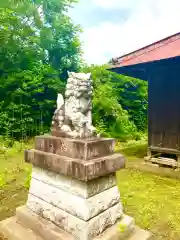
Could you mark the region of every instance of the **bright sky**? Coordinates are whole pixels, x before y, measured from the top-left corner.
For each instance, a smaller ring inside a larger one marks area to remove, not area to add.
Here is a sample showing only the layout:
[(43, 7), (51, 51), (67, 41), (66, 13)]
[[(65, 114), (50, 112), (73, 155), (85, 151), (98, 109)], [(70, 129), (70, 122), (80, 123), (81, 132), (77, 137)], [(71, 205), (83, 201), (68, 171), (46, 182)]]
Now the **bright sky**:
[(81, 36), (83, 43), (84, 57), (88, 64), (102, 64), (108, 62), (113, 57), (117, 57), (121, 55), (132, 51), (158, 40), (180, 31), (180, 0), (81, 0), (70, 13), (74, 21), (82, 26), (84, 30)]

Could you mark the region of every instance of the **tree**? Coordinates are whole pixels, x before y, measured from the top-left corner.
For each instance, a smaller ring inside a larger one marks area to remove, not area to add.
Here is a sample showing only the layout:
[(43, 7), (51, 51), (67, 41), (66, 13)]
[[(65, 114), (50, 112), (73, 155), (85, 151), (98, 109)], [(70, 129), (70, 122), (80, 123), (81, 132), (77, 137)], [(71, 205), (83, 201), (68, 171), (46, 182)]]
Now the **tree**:
[(39, 61), (43, 59), (44, 55), (43, 50), (40, 45), (39, 37), (37, 35), (36, 30), (40, 24), (40, 19), (37, 12), (28, 1), (24, 3), (20, 1), (14, 2), (16, 1), (6, 1), (8, 2), (2, 1), (0, 4), (0, 24), (1, 28), (0, 35), (0, 66), (1, 74), (7, 74), (9, 72), (17, 71), (19, 69), (28, 69), (34, 60)]
[(113, 81), (116, 87), (118, 94), (118, 101), (125, 110), (127, 110), (131, 120), (135, 123), (136, 126), (139, 131), (143, 132), (147, 130), (147, 118), (148, 98), (148, 89), (147, 91), (148, 86), (147, 82), (142, 80), (130, 78), (131, 77), (123, 77), (125, 76), (115, 74), (117, 78), (118, 79)]
[(100, 66), (92, 65), (92, 66), (84, 68), (84, 71), (92, 73), (92, 78), (94, 81), (95, 92), (93, 101), (94, 105), (94, 113), (93, 115), (95, 123), (101, 128), (105, 129), (105, 132), (109, 132), (111, 136), (118, 137), (121, 139), (128, 138), (137, 138), (137, 132), (145, 132), (147, 129), (147, 82), (138, 79), (134, 79), (108, 71), (107, 70), (109, 66), (108, 65)]
[[(20, 139), (22, 136), (38, 134), (43, 130), (49, 128), (51, 121), (52, 113), (54, 110), (57, 93), (63, 91), (65, 80), (65, 72), (68, 70), (78, 70), (81, 57), (80, 43), (78, 39), (77, 27), (73, 25), (70, 18), (67, 15), (67, 6), (74, 1), (50, 1), (44, 0), (40, 1), (24, 0), (2, 0), (0, 4), (0, 25), (1, 29), (0, 34), (0, 110), (1, 114), (0, 119), (0, 134), (6, 134)], [(40, 8), (44, 11), (42, 15)]]
[(42, 15), (42, 20), (43, 24), (40, 30), (40, 39), (42, 48), (46, 51), (47, 55), (47, 61), (52, 67), (60, 72), (60, 77), (66, 80), (67, 76), (67, 70), (69, 69), (73, 71), (78, 71), (81, 64), (81, 45), (79, 40), (80, 26), (74, 25), (71, 19), (68, 15), (68, 11), (69, 7), (72, 7), (76, 0), (33, 0), (36, 6), (40, 11)]
[(125, 140), (139, 137), (137, 131), (135, 124), (131, 121), (130, 121), (128, 113), (126, 110), (124, 110), (119, 102), (119, 93), (116, 87), (116, 81), (122, 79), (118, 75), (110, 72), (106, 70), (107, 66), (97, 66), (93, 65), (82, 70), (86, 72), (91, 72), (94, 85), (93, 111), (93, 120), (98, 129), (106, 135), (120, 139)]

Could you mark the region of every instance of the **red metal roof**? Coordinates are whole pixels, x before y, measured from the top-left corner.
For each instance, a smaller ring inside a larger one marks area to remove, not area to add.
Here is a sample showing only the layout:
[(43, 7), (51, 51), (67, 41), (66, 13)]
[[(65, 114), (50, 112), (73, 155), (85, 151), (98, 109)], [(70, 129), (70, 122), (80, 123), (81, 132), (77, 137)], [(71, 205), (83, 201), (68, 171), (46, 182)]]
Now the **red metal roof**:
[(114, 59), (113, 60), (113, 68), (117, 68), (119, 67), (131, 65), (148, 62), (163, 59), (179, 56), (180, 56), (180, 32), (176, 34), (168, 37), (157, 42), (151, 44), (147, 46), (135, 51), (118, 58)]

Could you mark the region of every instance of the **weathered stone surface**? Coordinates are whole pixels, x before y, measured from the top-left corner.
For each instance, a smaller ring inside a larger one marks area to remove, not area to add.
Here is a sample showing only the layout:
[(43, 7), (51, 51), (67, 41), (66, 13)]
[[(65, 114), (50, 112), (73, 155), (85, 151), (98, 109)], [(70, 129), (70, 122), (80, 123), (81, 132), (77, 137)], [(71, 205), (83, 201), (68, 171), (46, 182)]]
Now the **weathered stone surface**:
[(25, 153), (25, 161), (31, 163), (35, 166), (68, 176), (70, 176), (78, 179), (83, 181), (87, 181), (98, 178), (101, 176), (106, 176), (117, 171), (118, 170), (125, 167), (125, 161), (124, 156), (118, 153), (112, 154), (114, 155), (109, 155), (109, 156), (87, 161), (75, 160), (71, 158), (60, 156), (56, 154), (41, 152), (43, 151), (33, 150), (26, 150)]
[(118, 189), (116, 186), (102, 192), (94, 196), (87, 199), (78, 196), (62, 190), (42, 182), (32, 178), (29, 193), (37, 197), (42, 199), (47, 202), (71, 214), (80, 218), (81, 219), (86, 221), (94, 217), (116, 204), (120, 201), (120, 197)]
[[(84, 221), (58, 208), (34, 196), (30, 194), (29, 195), (29, 199), (27, 205), (32, 211), (50, 221), (54, 223), (61, 228), (75, 236), (76, 239), (83, 240), (92, 240), (93, 237), (95, 237), (104, 231), (106, 228), (111, 226), (116, 223), (118, 219), (122, 216), (122, 207), (121, 203), (119, 203), (114, 206), (103, 212), (99, 215), (93, 218), (88, 221)], [(82, 206), (78, 206), (76, 207), (80, 207)]]
[(84, 198), (88, 198), (94, 196), (94, 195), (106, 190), (116, 185), (116, 179), (115, 174), (111, 174), (105, 177), (101, 177), (97, 179), (86, 182), (81, 181), (68, 176), (66, 176), (59, 174), (50, 171), (35, 167), (33, 167), (32, 172), (32, 178), (33, 178), (58, 188), (76, 195), (80, 196)]
[(32, 230), (27, 228), (23, 228), (20, 224), (17, 223), (16, 218), (17, 217), (12, 217), (0, 222), (0, 233), (5, 237), (0, 239), (7, 240), (39, 240), (43, 240), (41, 237), (36, 235)]
[(78, 140), (67, 138), (58, 137), (54, 137), (49, 135), (45, 135), (43, 136), (39, 136), (35, 138), (35, 149), (38, 150), (42, 151), (56, 154), (76, 159), (87, 160), (91, 160), (93, 159), (110, 155), (114, 152), (114, 146), (115, 142), (114, 139), (105, 139), (103, 138), (91, 140)]
[[(132, 234), (135, 229), (135, 223), (134, 218), (131, 217), (127, 215), (123, 214), (120, 220), (114, 225), (106, 230), (101, 234), (93, 239), (94, 240), (121, 240), (121, 239), (125, 240), (129, 239), (128, 237)], [(142, 240), (140, 237), (138, 240)]]
[(149, 240), (152, 239), (150, 240), (154, 239), (152, 238), (152, 234), (150, 232), (140, 228), (136, 226), (134, 232), (133, 230), (133, 234), (127, 238), (129, 239), (127, 240)]
[[(18, 222), (25, 228), (31, 229), (35, 234), (40, 236), (43, 240), (75, 240), (74, 236), (68, 233), (61, 229), (53, 223), (41, 217), (35, 213), (26, 206), (23, 206), (16, 209), (16, 217)], [(25, 240), (25, 237), (24, 239), (21, 240)]]
[[(65, 92), (65, 100), (62, 94), (58, 94), (57, 103), (57, 108), (54, 114), (52, 124), (52, 128), (57, 130), (57, 132), (65, 134), (62, 134), (71, 138), (90, 138), (98, 135), (96, 129), (92, 124), (92, 102), (91, 100), (93, 87), (92, 85), (92, 81), (90, 78), (90, 74), (80, 73), (68, 72), (69, 77), (67, 81)], [(53, 135), (55, 132), (53, 129)]]
[[(0, 231), (1, 235), (3, 235), (5, 239), (12, 240), (57, 240), (77, 240), (78, 238), (64, 231), (51, 222), (45, 219), (40, 217), (25, 206), (18, 208), (16, 212), (16, 216), (12, 217), (0, 222)], [(123, 214), (123, 217), (114, 225), (105, 230), (103, 233), (92, 239), (93, 240), (118, 240), (122, 239), (131, 240), (147, 240), (151, 239), (152, 235), (150, 232), (144, 230), (137, 227), (137, 226), (133, 227), (133, 232), (131, 232), (132, 224), (126, 227), (130, 229), (127, 237), (126, 233), (124, 238), (124, 233), (119, 233), (118, 229), (118, 225), (122, 222), (124, 218), (129, 217)]]
[[(75, 240), (75, 238), (71, 235), (65, 232), (59, 228), (54, 224), (52, 222), (48, 221), (45, 219), (40, 217), (25, 206), (24, 206), (17, 209), (16, 212), (17, 219), (24, 227), (32, 229), (33, 231), (45, 240)], [(124, 239), (124, 236), (128, 236), (133, 232), (131, 231), (136, 230), (135, 227), (134, 219), (133, 218), (123, 214), (123, 215), (119, 221), (114, 225), (105, 230), (103, 233), (92, 239), (95, 240), (115, 240)], [(119, 225), (125, 225), (126, 227), (125, 231), (123, 232), (119, 232)], [(138, 240), (142, 240), (141, 236)], [(145, 240), (144, 237), (143, 240)]]

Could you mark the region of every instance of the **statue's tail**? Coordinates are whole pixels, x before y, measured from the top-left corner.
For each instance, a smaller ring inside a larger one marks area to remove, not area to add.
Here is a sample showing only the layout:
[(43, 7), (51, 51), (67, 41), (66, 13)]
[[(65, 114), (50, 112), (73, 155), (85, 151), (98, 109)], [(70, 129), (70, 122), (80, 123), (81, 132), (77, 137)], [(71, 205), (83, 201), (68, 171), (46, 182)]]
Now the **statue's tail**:
[(62, 94), (58, 94), (57, 101), (57, 109), (63, 108), (62, 107), (64, 104), (64, 99)]
[(57, 101), (57, 108), (54, 113), (52, 124), (52, 127), (56, 125), (56, 126), (61, 127), (62, 127), (63, 123), (64, 125), (65, 114), (65, 110), (64, 105), (65, 107), (63, 95), (62, 94), (58, 94)]

